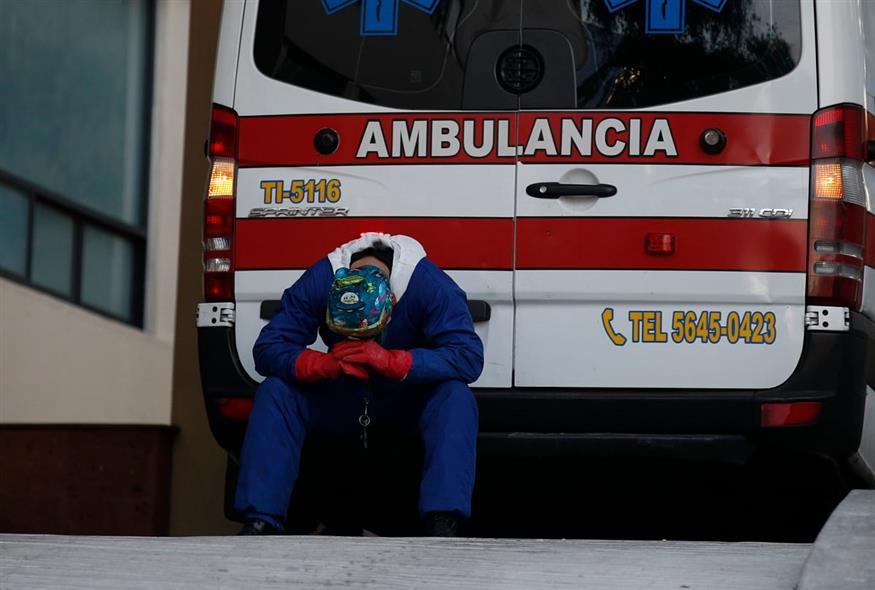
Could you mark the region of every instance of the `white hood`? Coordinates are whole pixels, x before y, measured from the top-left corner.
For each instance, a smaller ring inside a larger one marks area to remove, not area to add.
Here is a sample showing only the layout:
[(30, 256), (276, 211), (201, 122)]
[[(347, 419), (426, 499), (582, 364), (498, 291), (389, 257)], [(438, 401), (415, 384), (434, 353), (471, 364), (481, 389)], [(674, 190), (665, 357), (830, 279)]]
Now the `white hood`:
[(382, 243), (393, 249), (393, 260), (390, 278), (390, 287), (395, 296), (396, 300), (400, 301), (406, 291), (413, 272), (418, 262), (426, 256), (426, 252), (420, 243), (411, 237), (400, 235), (389, 235), (377, 233), (366, 233), (360, 238), (349, 242), (340, 246), (327, 256), (332, 266), (332, 271), (336, 272), (339, 268), (348, 268), (353, 254)]

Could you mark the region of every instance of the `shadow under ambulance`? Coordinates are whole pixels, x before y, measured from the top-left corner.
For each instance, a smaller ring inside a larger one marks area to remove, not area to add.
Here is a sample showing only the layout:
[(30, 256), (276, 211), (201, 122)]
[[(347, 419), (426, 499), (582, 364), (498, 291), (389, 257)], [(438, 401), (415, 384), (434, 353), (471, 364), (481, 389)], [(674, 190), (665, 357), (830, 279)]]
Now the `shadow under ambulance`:
[[(760, 454), (745, 465), (646, 458), (556, 457), (552, 458), (480, 457), (472, 517), (461, 533), (473, 537), (614, 539), (719, 541), (812, 542), (833, 509), (858, 482), (827, 460), (815, 457)], [(421, 536), (417, 513), (418, 475), (422, 463), (406, 450), (388, 459), (324, 448), (305, 450), (302, 472), (289, 515), (289, 533), (302, 534), (361, 535), (363, 530), (382, 536)]]

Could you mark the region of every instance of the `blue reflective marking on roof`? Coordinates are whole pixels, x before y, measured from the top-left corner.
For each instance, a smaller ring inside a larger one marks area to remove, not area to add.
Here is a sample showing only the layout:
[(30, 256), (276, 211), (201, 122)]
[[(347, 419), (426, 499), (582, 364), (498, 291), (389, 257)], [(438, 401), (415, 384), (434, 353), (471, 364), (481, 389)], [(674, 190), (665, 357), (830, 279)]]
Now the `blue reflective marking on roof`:
[[(679, 34), (685, 31), (686, 0), (646, 0), (646, 34)], [(728, 0), (690, 0), (693, 2), (718, 13), (724, 8)], [(604, 0), (605, 4), (610, 12), (615, 12), (635, 3), (639, 0)]]
[(361, 36), (393, 36), (398, 34), (398, 18), (401, 2), (428, 14), (432, 14), (441, 0), (321, 0), (324, 9), (329, 15), (358, 2), (362, 2), (360, 32)]

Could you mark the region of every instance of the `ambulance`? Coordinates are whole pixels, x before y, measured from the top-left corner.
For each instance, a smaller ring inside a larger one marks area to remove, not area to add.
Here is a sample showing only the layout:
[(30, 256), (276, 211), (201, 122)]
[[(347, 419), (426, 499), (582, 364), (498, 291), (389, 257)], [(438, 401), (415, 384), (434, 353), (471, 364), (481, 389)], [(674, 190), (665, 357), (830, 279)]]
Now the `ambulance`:
[(473, 387), (480, 407), (480, 453), (655, 455), (744, 461), (760, 450), (825, 455), (875, 481), (875, 166), (875, 2), (865, 0), (227, 0), (220, 25), (208, 154), (212, 167), (204, 207), (204, 297), (197, 314), (203, 392), (213, 433), (234, 462), (259, 381), (251, 350), (260, 330), (272, 318), (283, 290), (332, 249), (367, 232), (410, 235), (466, 291), (473, 320), (485, 347), (485, 369)]

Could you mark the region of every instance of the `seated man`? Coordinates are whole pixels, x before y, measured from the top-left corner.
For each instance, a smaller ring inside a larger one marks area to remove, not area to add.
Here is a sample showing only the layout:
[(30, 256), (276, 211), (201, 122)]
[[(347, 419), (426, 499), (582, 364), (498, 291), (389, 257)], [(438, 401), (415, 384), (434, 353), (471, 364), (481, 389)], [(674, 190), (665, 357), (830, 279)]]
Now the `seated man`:
[[(312, 266), (283, 294), (281, 308), (260, 334), (253, 349), (257, 371), (267, 378), (258, 388), (243, 447), (235, 507), (247, 520), (240, 534), (280, 534), (298, 472), (303, 441), (309, 433), (343, 434), (360, 432), (366, 445), (368, 429), (419, 430), (425, 449), (419, 504), (427, 535), (455, 536), (459, 522), (470, 515), (479, 414), (469, 384), (478, 378), (483, 366), (483, 345), (474, 331), (464, 292), (449, 277), (426, 258), (422, 246), (411, 237), (368, 234), (342, 246)], [(306, 347), (315, 342), (318, 333), (330, 350), (326, 354)]]

